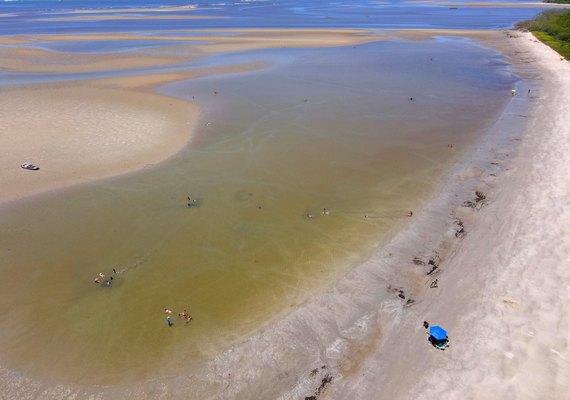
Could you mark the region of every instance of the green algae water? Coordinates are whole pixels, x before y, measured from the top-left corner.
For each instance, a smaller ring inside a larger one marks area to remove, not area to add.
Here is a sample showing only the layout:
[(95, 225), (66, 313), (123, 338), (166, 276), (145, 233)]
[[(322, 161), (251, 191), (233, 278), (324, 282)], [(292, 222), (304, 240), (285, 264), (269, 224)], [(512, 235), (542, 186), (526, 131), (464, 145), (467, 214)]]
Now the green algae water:
[[(429, 42), (383, 42), (347, 48), (265, 51), (214, 60), (222, 63), (257, 58), (273, 62), (273, 67), (251, 73), (220, 76), (173, 84), (162, 89), (165, 93), (198, 101), (206, 108), (190, 145), (171, 160), (132, 175), (38, 197), (0, 211), (0, 297), (0, 351), (2, 362), (14, 370), (48, 382), (88, 385), (132, 384), (144, 379), (175, 374), (184, 366), (209, 359), (296, 307), (361, 261), (408, 220), (405, 214), (429, 198), (448, 169), (472, 148), (480, 134), (494, 121), (508, 99), (513, 78), (494, 53), (462, 40), (443, 39)], [(111, 287), (101, 287), (93, 282), (99, 271), (111, 277), (113, 267), (117, 270)], [(187, 325), (175, 315), (186, 308), (194, 319)], [(167, 326), (164, 311), (168, 307), (174, 311), (172, 328)]]

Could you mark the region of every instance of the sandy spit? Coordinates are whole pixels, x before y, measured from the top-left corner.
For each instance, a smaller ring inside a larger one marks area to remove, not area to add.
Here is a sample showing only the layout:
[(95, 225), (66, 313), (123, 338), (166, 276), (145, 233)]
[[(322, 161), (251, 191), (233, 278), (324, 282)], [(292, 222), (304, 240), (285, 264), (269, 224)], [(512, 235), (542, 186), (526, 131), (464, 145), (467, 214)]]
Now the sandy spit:
[[(35, 86), (31, 89), (12, 88), (4, 89), (0, 102), (0, 115), (3, 122), (0, 128), (0, 148), (9, 149), (0, 160), (0, 185), (2, 189), (2, 201), (8, 201), (48, 190), (91, 181), (144, 168), (159, 162), (174, 154), (188, 142), (193, 128), (198, 118), (200, 106), (157, 94), (97, 87), (88, 85), (61, 85)], [(23, 162), (34, 163), (40, 167), (40, 171), (29, 171), (19, 168)]]
[[(286, 47), (312, 47), (347, 46), (381, 40), (385, 37), (366, 30), (304, 29), (274, 29), (246, 30), (220, 30), (216, 31), (200, 30), (176, 30), (180, 35), (171, 36), (160, 34), (166, 32), (151, 32), (147, 35), (106, 33), (78, 35), (42, 35), (34, 36), (24, 35), (16, 37), (0, 37), (0, 44), (13, 44), (51, 42), (126, 41), (153, 41), (170, 42), (181, 45), (175, 51), (169, 52), (167, 56), (160, 56), (160, 52), (143, 54), (129, 53), (75, 53), (71, 54), (50, 51), (45, 49), (18, 47), (0, 48), (0, 69), (12, 72), (53, 72), (62, 73), (119, 70), (148, 67), (157, 67), (190, 62), (202, 56), (224, 52)], [(196, 36), (192, 34), (212, 32), (211, 36)], [(231, 34), (231, 36), (217, 36), (216, 32)]]

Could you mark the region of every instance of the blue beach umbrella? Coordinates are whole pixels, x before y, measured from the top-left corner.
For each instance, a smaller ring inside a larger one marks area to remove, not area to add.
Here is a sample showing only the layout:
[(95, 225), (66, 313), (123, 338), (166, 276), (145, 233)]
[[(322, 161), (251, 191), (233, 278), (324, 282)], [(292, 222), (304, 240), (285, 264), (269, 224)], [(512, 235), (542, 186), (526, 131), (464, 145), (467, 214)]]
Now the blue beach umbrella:
[(447, 334), (445, 330), (439, 326), (432, 326), (429, 331), (430, 335), (436, 339), (437, 340), (443, 340), (447, 338)]

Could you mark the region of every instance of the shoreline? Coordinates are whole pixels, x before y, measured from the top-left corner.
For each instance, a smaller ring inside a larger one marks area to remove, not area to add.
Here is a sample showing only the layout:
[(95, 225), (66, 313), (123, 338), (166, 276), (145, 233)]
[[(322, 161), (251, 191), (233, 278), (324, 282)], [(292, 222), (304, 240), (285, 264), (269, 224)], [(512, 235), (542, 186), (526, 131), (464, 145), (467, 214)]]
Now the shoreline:
[[(224, 369), (232, 372), (231, 380), (227, 378), (226, 399), (246, 399), (262, 391), (267, 398), (296, 399), (320, 393), (319, 399), (374, 398), (387, 382), (382, 382), (361, 393), (367, 380), (382, 371), (387, 379), (399, 380), (398, 375), (403, 371), (392, 370), (393, 364), (384, 360), (384, 352), (388, 351), (395, 359), (407, 363), (415, 354), (403, 358), (387, 344), (391, 340), (397, 340), (407, 333), (399, 331), (399, 324), (423, 302), (433, 280), (441, 278), (446, 262), (453, 254), (457, 245), (463, 239), (455, 237), (461, 227), (458, 220), (470, 230), (476, 216), (461, 213), (461, 204), (474, 198), (473, 184), (485, 187), (481, 180), (486, 171), (500, 176), (509, 165), (508, 155), (520, 136), (508, 129), (522, 107), (512, 101), (466, 159), (453, 169), (441, 185), (439, 194), (423, 203), (411, 222), (398, 229), (388, 244), (379, 244), (377, 255), (354, 268), (325, 291), (312, 297), (289, 315), (271, 324), (245, 342), (226, 351), (220, 358), (206, 365), (211, 375)], [(250, 370), (235, 372), (242, 357), (260, 347), (266, 349)], [(432, 260), (439, 266), (432, 276), (426, 276)], [(487, 171), (480, 165), (490, 161), (500, 163)], [(373, 368), (366, 367), (372, 354), (378, 364)], [(269, 387), (273, 381), (288, 380), (281, 385)], [(411, 261), (416, 257), (425, 264), (419, 267)], [(257, 374), (254, 387), (248, 381), (253, 374)], [(490, 152), (490, 145), (497, 145), (501, 148)], [(401, 392), (395, 390), (393, 398), (400, 398)], [(209, 377), (213, 379), (224, 379), (222, 375)], [(318, 348), (302, 346), (314, 343)], [(493, 134), (503, 132), (498, 140)], [(453, 208), (458, 209), (457, 213), (449, 212)], [(206, 397), (214, 393), (203, 392)], [(191, 382), (202, 386), (203, 382)]]
[[(410, 364), (420, 354), (434, 354), (424, 337), (421, 321), (436, 318), (425, 310), (431, 298), (442, 298), (458, 273), (465, 274), (464, 270), (453, 271), (450, 265), (465, 242), (469, 242), (477, 233), (480, 216), (493, 207), (492, 191), (510, 177), (511, 155), (518, 160), (523, 157), (519, 142), (529, 129), (523, 129), (527, 121), (519, 113), (525, 106), (518, 105), (515, 98), (470, 156), (455, 169), (444, 183), (441, 195), (427, 202), (411, 222), (372, 258), (352, 270), (327, 290), (312, 297), (289, 315), (272, 323), (244, 342), (228, 349), (217, 358), (164, 382), (174, 393), (192, 388), (201, 388), (197, 397), (220, 396), (229, 399), (247, 399), (262, 393), (265, 398), (294, 399), (319, 394), (318, 399), (375, 398), (381, 391), (383, 398), (421, 398), (423, 388), (409, 397), (405, 392), (425, 373), (425, 384), (429, 386), (435, 377), (427, 378), (426, 355), (423, 363)], [(536, 75), (513, 49), (505, 57), (518, 60), (518, 71), (527, 77), (516, 88), (525, 95), (529, 81), (532, 91), (536, 91)], [(481, 210), (462, 207), (463, 201), (474, 200), (474, 190), (481, 189), (489, 194), (489, 204)], [(143, 399), (153, 383), (148, 383), (131, 394)], [(427, 278), (428, 260), (435, 260), (438, 266), (437, 273)], [(465, 238), (456, 238), (459, 218), (467, 230)], [(417, 255), (426, 265), (419, 268), (411, 260)], [(441, 289), (429, 289), (434, 278), (440, 280)], [(454, 327), (444, 319), (440, 319), (445, 327)], [(198, 369), (207, 369), (200, 379)], [(468, 254), (476, 263), (478, 255)], [(512, 123), (517, 120), (521, 123), (513, 128)], [(458, 335), (451, 330), (452, 341)], [(497, 143), (496, 133), (503, 133)], [(248, 354), (258, 354), (253, 360)], [(247, 359), (248, 369), (242, 364)], [(459, 394), (457, 398), (470, 398)], [(461, 317), (460, 309), (455, 316)]]
[[(563, 110), (569, 105), (563, 99), (570, 87), (570, 68), (554, 51), (534, 38), (531, 34), (511, 31), (509, 36), (521, 58), (520, 62), (540, 71), (539, 75), (528, 78), (540, 87), (537, 92), (532, 88), (537, 104), (533, 108), (521, 137), (511, 139), (522, 142), (514, 150), (503, 154), (505, 160), (503, 172), (495, 179), (485, 178), (479, 184), (479, 188), (485, 187), (489, 203), (479, 211), (456, 208), (465, 222), (467, 234), (451, 251), (448, 258), (438, 266), (443, 273), (438, 277), (441, 289), (426, 289), (421, 302), (407, 310), (387, 310), (388, 315), (401, 321), (392, 326), (381, 346), (362, 360), (361, 374), (332, 385), (325, 399), (368, 398), (381, 391), (383, 398), (414, 399), (444, 398), (448, 399), (485, 398), (543, 398), (562, 399), (568, 393), (570, 372), (567, 362), (570, 350), (564, 336), (568, 330), (570, 309), (564, 299), (570, 279), (570, 275), (564, 266), (570, 245), (564, 232), (569, 216), (563, 206), (568, 188), (568, 127), (568, 117)], [(431, 348), (421, 325), (424, 320), (448, 329), (452, 347), (443, 352)]]
[[(244, 344), (229, 349), (217, 359), (207, 364), (206, 381), (196, 382), (192, 377), (192, 372), (174, 378), (169, 382), (173, 388), (193, 389), (193, 393), (224, 398), (250, 398), (252, 394), (273, 398), (302, 398), (309, 395), (329, 376), (332, 380), (321, 394), (320, 399), (371, 397), (384, 387), (369, 374), (368, 366), (377, 362), (390, 370), (394, 364), (386, 365), (386, 353), (400, 363), (410, 362), (395, 349), (403, 347), (400, 338), (409, 336), (408, 327), (415, 327), (416, 318), (405, 313), (417, 306), (424, 307), (419, 301), (423, 293), (431, 291), (425, 285), (423, 272), (417, 273), (417, 266), (411, 264), (403, 269), (394, 270), (393, 265), (399, 257), (409, 262), (409, 242), (404, 249), (396, 240), (379, 250), (384, 260), (371, 259), (363, 266), (350, 272), (332, 288), (310, 299), (311, 312), (296, 311), (255, 335)], [(398, 233), (397, 237), (408, 234), (422, 247), (421, 258), (427, 261), (441, 236), (434, 235), (428, 238), (414, 235), (413, 231), (417, 223), (415, 217), (413, 222)], [(437, 228), (449, 236), (455, 235), (456, 223), (439, 210), (431, 208), (429, 201), (424, 211), (414, 214), (420, 219), (425, 211), (432, 214), (428, 223), (437, 222)], [(401, 396), (404, 385), (414, 381), (413, 373), (395, 368), (381, 378), (395, 378), (391, 389), (396, 396)], [(140, 399), (157, 390), (155, 385), (163, 383), (154, 381), (140, 385), (135, 393)], [(239, 367), (248, 354), (258, 354), (258, 370)], [(424, 341), (417, 340), (423, 332), (418, 330), (411, 343), (414, 350), (429, 349)], [(453, 248), (447, 261), (442, 258), (440, 269), (446, 273), (455, 258), (457, 249)], [(461, 178), (470, 184), (480, 172), (469, 169)], [(372, 305), (381, 305), (379, 312), (360, 313), (360, 308)], [(301, 339), (314, 346), (308, 351), (296, 346), (301, 334)], [(407, 302), (411, 293), (415, 302), (407, 304), (397, 296), (403, 289)], [(472, 229), (475, 237), (478, 216), (465, 225)], [(452, 277), (452, 272), (441, 274), (442, 285)], [(348, 303), (338, 299), (341, 293), (350, 296)], [(497, 153), (500, 162), (508, 159), (508, 155)], [(460, 336), (451, 331), (452, 340), (461, 340)], [(497, 166), (498, 171), (511, 164), (507, 160), (503, 167)], [(469, 229), (465, 241), (470, 240), (472, 234)], [(447, 198), (458, 193), (446, 193)], [(488, 208), (495, 207), (492, 201)], [(479, 213), (486, 213), (487, 207)], [(390, 252), (390, 244), (395, 250)], [(403, 326), (395, 326), (401, 321)]]
[[(417, 255), (426, 264), (433, 259), (439, 264), (439, 271), (432, 277), (441, 279), (447, 260), (453, 257), (457, 243), (462, 241), (454, 235), (458, 232), (457, 218), (462, 218), (469, 230), (475, 222), (475, 210), (470, 216), (450, 213), (450, 207), (460, 208), (462, 202), (473, 199), (472, 186), (486, 171), (479, 164), (498, 161), (501, 165), (490, 165), (491, 170), (498, 175), (497, 182), (510, 163), (509, 156), (519, 139), (519, 133), (507, 130), (497, 143), (493, 135), (517, 119), (524, 122), (516, 113), (522, 109), (512, 101), (468, 159), (452, 171), (451, 176), (442, 183), (443, 191), (414, 214), (414, 220), (396, 233), (395, 237), (386, 245), (378, 246), (378, 254), (350, 271), (328, 289), (311, 297), (293, 312), (271, 323), (245, 341), (229, 348), (216, 359), (191, 367), (177, 376), (160, 380), (172, 396), (190, 389), (200, 398), (247, 399), (261, 394), (266, 398), (297, 399), (320, 393), (319, 399), (373, 398), (385, 383), (367, 382), (380, 372), (382, 377), (398, 382), (401, 371), (392, 371), (393, 364), (385, 360), (386, 351), (397, 361), (406, 363), (415, 356), (403, 357), (388, 344), (408, 335), (400, 330), (401, 323), (407, 327), (411, 315), (422, 305), (432, 279), (426, 280), (426, 273), (431, 267), (427, 265), (418, 268), (411, 260)], [(129, 395), (144, 399), (157, 382), (147, 381), (139, 388), (128, 391)], [(394, 396), (401, 396), (402, 385), (395, 387)], [(498, 144), (500, 148), (496, 151), (489, 151), (490, 144)], [(418, 341), (420, 348), (429, 350), (424, 341)], [(419, 316), (412, 316), (413, 321), (422, 321)], [(369, 368), (369, 362), (379, 363)]]

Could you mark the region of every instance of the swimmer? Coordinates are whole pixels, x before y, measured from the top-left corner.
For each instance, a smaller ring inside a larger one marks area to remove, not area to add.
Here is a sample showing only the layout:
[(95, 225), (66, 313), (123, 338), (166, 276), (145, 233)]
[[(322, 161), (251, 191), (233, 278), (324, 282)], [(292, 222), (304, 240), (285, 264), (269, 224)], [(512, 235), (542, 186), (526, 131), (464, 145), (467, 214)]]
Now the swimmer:
[(413, 215), (413, 211), (409, 211), (406, 215), (409, 217), (412, 217)]
[(94, 281), (95, 284), (99, 284), (100, 283), (100, 279), (99, 278), (95, 278)]
[(322, 214), (325, 215), (329, 215), (329, 211), (325, 208), (323, 208)]
[(99, 275), (99, 277), (103, 278), (106, 276), (104, 274), (100, 272)]
[(164, 309), (164, 310), (167, 315), (171, 315), (172, 314), (172, 310), (171, 310), (167, 308)]

